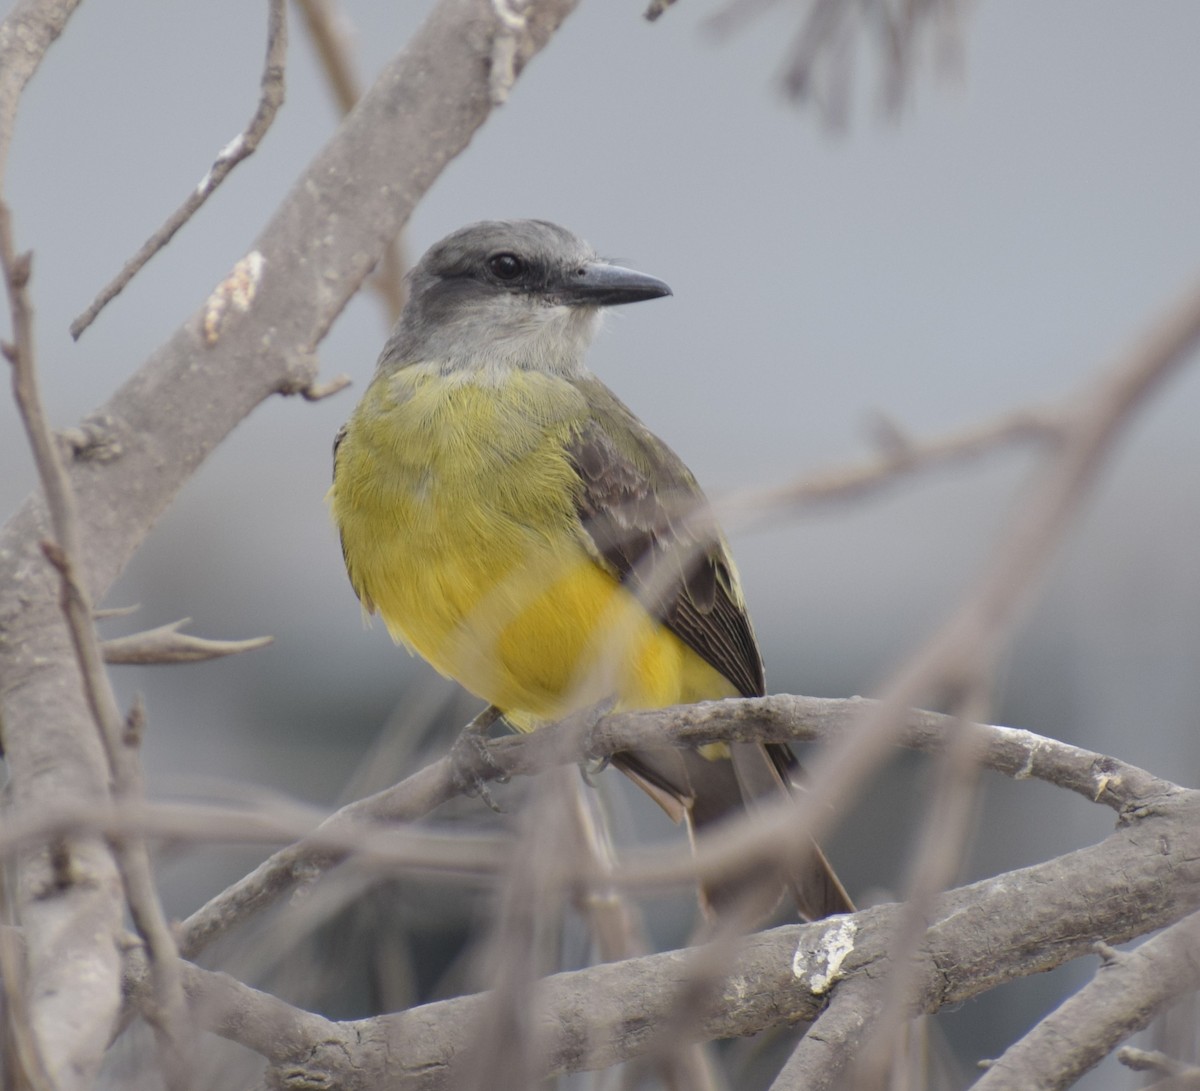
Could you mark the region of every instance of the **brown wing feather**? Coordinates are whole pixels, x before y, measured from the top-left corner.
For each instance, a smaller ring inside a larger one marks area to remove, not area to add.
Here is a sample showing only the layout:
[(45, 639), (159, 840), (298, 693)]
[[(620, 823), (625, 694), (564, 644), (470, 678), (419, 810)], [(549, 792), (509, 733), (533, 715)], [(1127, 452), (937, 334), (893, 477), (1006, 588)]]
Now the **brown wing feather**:
[[(704, 512), (707, 500), (683, 462), (595, 379), (580, 382), (592, 412), (565, 448), (579, 477), (577, 512), (597, 559), (637, 593), (666, 626), (748, 698), (765, 694), (764, 667), (727, 547)], [(743, 809), (749, 802), (786, 792), (799, 767), (787, 745), (731, 744), (729, 760), (711, 760), (697, 752), (668, 749), (614, 754), (613, 760), (677, 820), (684, 816), (697, 833)], [(811, 919), (853, 909), (852, 902), (815, 843), (812, 858), (787, 880), (801, 914)], [(735, 875), (705, 885), (702, 900), (718, 915), (757, 888), (754, 876)], [(766, 910), (779, 894), (758, 886)]]
[(706, 499), (683, 462), (614, 399), (617, 413), (623, 410), (618, 435), (632, 437), (633, 449), (619, 449), (602, 416), (587, 421), (568, 445), (567, 452), (580, 478), (577, 512), (598, 556), (625, 583), (631, 585), (668, 628), (747, 696), (765, 694), (763, 665), (726, 546), (715, 531), (709, 535), (698, 529)]

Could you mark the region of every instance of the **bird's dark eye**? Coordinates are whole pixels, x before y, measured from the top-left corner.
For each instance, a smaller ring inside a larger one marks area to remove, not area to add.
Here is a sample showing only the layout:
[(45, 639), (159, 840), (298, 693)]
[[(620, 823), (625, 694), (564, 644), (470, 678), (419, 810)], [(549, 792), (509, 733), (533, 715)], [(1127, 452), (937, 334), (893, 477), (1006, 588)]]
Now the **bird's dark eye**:
[(510, 281), (514, 280), (523, 274), (526, 268), (525, 262), (516, 255), (509, 252), (502, 252), (490, 256), (487, 260), (487, 265), (492, 274), (501, 280)]

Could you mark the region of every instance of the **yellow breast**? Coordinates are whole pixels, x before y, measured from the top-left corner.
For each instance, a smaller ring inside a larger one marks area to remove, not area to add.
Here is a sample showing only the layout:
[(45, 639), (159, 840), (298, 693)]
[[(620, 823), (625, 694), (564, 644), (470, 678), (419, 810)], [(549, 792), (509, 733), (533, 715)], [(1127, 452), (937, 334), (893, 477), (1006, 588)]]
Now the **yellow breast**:
[(503, 709), (524, 728), (614, 695), (625, 707), (652, 707), (732, 693), (726, 681), (645, 611), (591, 555), (575, 509), (580, 483), (563, 449), (588, 409), (582, 395), (567, 380), (539, 372), (509, 371), (503, 374), (442, 375), (432, 367), (411, 367), (377, 377), (354, 413), (338, 450), (331, 500), (351, 579), (366, 609), (379, 612), (393, 636), (480, 697)]

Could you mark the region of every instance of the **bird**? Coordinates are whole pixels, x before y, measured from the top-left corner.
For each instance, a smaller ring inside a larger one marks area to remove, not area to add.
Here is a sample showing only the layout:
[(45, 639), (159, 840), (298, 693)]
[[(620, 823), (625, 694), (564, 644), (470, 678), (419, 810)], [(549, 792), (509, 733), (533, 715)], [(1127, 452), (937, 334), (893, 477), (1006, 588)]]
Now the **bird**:
[[(682, 460), (585, 367), (585, 357), (605, 309), (672, 295), (666, 282), (606, 260), (572, 232), (546, 220), (518, 219), (472, 223), (436, 242), (410, 270), (408, 300), (381, 352), (375, 375), (334, 443), (334, 476), (329, 500), (349, 579), (366, 613), (380, 615), (393, 638), (497, 710), (516, 730), (527, 732), (592, 706), (631, 710), (766, 693), (763, 663), (732, 555), (696, 480)], [(619, 752), (611, 760), (693, 836), (760, 801), (794, 789), (799, 764), (786, 744), (715, 743), (692, 750), (669, 749)], [(790, 887), (800, 914), (810, 920), (854, 909), (850, 897), (815, 844), (801, 874), (787, 876), (772, 904)], [(703, 885), (701, 904), (717, 918), (738, 900), (744, 879)]]

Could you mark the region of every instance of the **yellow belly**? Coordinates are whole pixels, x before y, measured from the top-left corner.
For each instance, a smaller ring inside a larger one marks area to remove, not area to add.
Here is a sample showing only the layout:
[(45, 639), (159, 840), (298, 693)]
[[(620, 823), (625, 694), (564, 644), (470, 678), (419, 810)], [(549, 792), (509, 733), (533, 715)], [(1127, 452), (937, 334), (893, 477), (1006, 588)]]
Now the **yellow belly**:
[(730, 683), (648, 613), (624, 587), (589, 554), (575, 512), (576, 476), (561, 452), (575, 421), (586, 408), (567, 383), (539, 373), (519, 373), (502, 386), (407, 371), (375, 381), (357, 410), (338, 452), (336, 483), (330, 495), (351, 578), (366, 608), (380, 612), (392, 635), (475, 694), (504, 710), (516, 725), (526, 729), (608, 698), (627, 708), (654, 707), (734, 694)]

